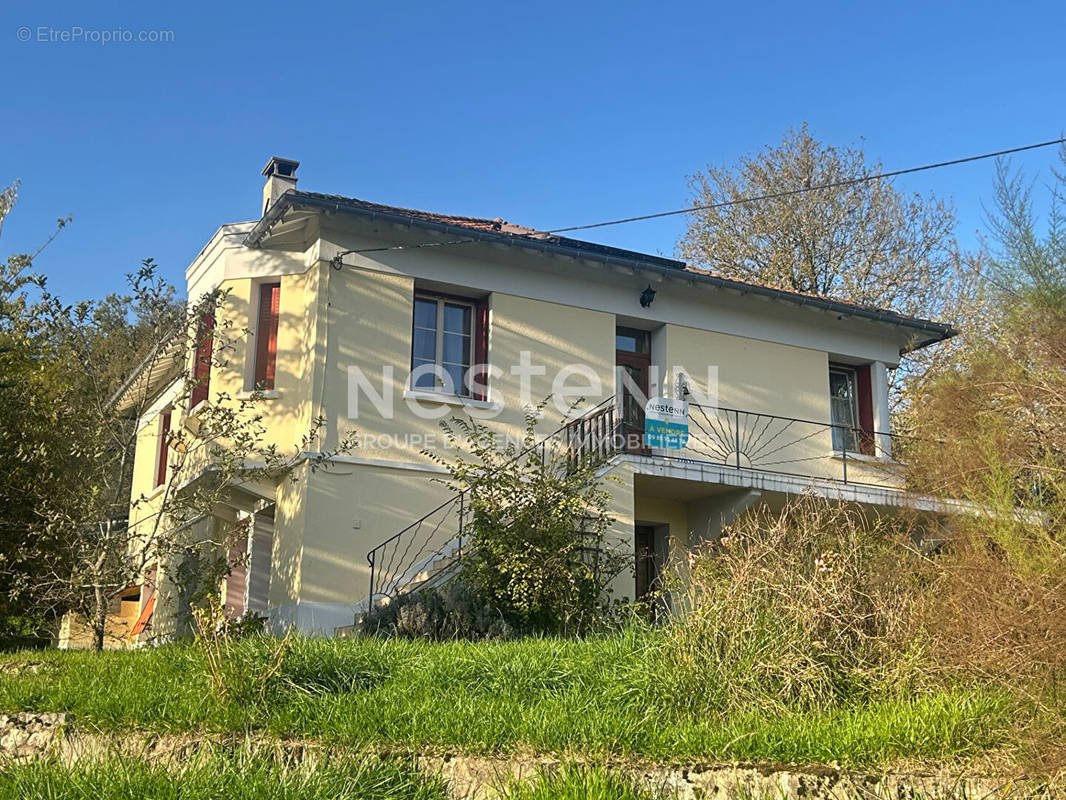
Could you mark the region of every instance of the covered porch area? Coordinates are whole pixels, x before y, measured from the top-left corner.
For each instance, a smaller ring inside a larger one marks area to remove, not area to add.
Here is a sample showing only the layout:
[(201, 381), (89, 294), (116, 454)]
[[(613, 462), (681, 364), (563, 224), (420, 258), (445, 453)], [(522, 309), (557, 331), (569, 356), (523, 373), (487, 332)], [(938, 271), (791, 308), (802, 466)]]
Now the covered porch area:
[(700, 545), (720, 538), (724, 529), (744, 513), (759, 507), (778, 512), (794, 497), (808, 495), (855, 504), (874, 514), (895, 514), (907, 510), (928, 514), (933, 525), (939, 517), (962, 511), (965, 503), (906, 492), (900, 489), (738, 468), (724, 464), (629, 453), (621, 456), (632, 473), (632, 542), (635, 568), (630, 585), (615, 584), (614, 594), (646, 601), (653, 612), (670, 604), (663, 596), (663, 578), (672, 563), (683, 568), (689, 553)]

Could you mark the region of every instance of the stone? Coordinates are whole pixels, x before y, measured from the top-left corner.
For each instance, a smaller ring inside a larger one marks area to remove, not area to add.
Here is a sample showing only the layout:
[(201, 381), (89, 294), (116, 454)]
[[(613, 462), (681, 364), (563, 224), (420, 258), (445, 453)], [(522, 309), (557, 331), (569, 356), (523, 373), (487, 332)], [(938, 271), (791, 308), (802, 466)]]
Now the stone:
[(64, 713), (40, 713), (24, 712), (20, 713), (0, 715), (0, 763), (7, 761), (23, 761), (44, 756), (52, 750), (57, 741), (63, 738), (66, 718)]

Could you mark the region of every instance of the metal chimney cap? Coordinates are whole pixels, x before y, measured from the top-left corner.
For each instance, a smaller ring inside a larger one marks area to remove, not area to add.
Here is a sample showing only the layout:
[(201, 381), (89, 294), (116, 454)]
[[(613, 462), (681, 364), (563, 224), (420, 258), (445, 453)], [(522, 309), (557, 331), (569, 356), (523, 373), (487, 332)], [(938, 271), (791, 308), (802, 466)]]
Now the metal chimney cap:
[(295, 178), (295, 174), (300, 162), (294, 160), (273, 156), (268, 162), (262, 171), (263, 175), (268, 177), (276, 175), (280, 177)]

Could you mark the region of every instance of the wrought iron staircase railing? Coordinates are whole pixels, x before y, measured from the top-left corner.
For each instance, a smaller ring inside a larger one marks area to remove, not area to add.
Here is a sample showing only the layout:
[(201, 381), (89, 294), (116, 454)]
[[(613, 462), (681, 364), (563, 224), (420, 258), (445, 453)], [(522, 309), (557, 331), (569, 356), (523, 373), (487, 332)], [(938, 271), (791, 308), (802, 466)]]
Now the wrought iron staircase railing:
[[(478, 486), (474, 483), (373, 548), (367, 555), (370, 572), (368, 608), (381, 599), (428, 587), (449, 574), (461, 564), (464, 551), (464, 534), (467, 524), (469, 493)], [(566, 424), (524, 449), (493, 471), (512, 468), (522, 460), (537, 454), (544, 461), (549, 446), (565, 447), (568, 463), (573, 464), (582, 459), (593, 458), (607, 460), (621, 449), (621, 440), (618, 434), (615, 398), (611, 396), (602, 401), (581, 417)]]

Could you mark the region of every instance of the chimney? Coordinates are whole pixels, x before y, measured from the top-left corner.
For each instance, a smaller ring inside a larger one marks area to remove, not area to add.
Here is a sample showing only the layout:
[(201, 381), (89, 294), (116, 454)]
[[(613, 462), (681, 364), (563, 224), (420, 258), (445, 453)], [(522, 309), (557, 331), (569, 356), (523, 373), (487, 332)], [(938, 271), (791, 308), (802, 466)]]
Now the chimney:
[(266, 214), (267, 210), (277, 202), (285, 192), (291, 189), (295, 190), (297, 181), (296, 172), (299, 162), (275, 156), (271, 158), (262, 172), (266, 179), (263, 192), (262, 214)]

